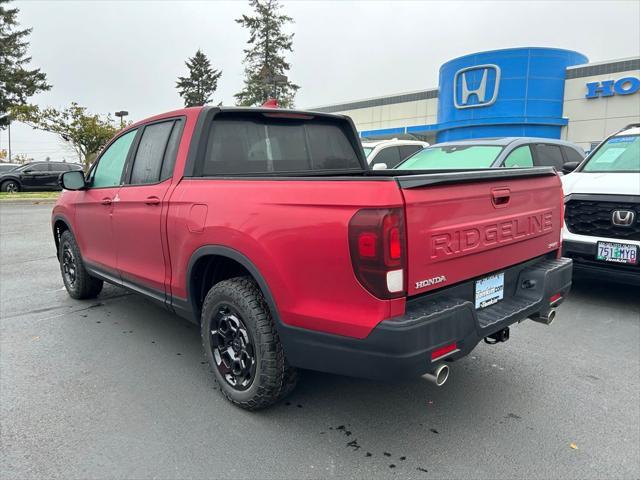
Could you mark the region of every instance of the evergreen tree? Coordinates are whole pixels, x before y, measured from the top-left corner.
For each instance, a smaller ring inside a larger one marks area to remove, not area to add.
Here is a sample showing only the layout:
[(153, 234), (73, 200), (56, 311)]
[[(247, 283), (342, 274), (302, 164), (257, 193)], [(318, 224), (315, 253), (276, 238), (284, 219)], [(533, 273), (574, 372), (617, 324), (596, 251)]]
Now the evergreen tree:
[(289, 108), (293, 106), (295, 94), (299, 87), (283, 77), (290, 67), (284, 57), (284, 52), (292, 52), (293, 34), (287, 35), (282, 30), (285, 25), (294, 21), (291, 17), (278, 12), (281, 7), (277, 0), (250, 0), (250, 5), (254, 10), (255, 16), (244, 15), (235, 21), (249, 30), (250, 37), (247, 43), (249, 47), (244, 52), (245, 77), (243, 90), (235, 95), (236, 103), (243, 106), (254, 106), (263, 104), (270, 97), (276, 98), (282, 107)]
[[(26, 56), (29, 45), (28, 38), (32, 29), (18, 29), (17, 15), (19, 10), (15, 8), (8, 8), (9, 0), (0, 0), (0, 113), (7, 112), (14, 107), (27, 104), (28, 98), (41, 91), (48, 91), (51, 87), (46, 81), (46, 74), (37, 69), (27, 69), (32, 57)], [(0, 123), (0, 128), (6, 126), (6, 117), (3, 124)]]
[(189, 71), (189, 77), (179, 77), (175, 87), (179, 90), (179, 95), (183, 98), (185, 107), (201, 106), (207, 103), (211, 100), (211, 95), (217, 90), (217, 83), (223, 72), (212, 68), (209, 60), (205, 54), (199, 49), (194, 56), (186, 61), (185, 63)]

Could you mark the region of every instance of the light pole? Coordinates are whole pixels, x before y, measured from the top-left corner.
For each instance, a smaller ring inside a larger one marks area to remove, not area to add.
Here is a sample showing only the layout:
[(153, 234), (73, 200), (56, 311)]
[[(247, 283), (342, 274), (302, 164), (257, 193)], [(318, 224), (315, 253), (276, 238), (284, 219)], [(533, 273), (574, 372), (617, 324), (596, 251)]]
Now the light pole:
[(120, 127), (123, 128), (124, 128), (124, 117), (129, 115), (129, 112), (127, 111), (122, 110), (120, 111), (115, 112), (115, 116), (120, 118)]

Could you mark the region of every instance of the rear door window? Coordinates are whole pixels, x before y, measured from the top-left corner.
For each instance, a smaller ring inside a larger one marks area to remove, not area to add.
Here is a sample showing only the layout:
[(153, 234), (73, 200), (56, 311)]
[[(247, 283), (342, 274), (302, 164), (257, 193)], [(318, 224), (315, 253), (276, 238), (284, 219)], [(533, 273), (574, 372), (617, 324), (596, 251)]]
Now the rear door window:
[(380, 164), (386, 164), (387, 168), (392, 168), (399, 164), (401, 160), (400, 153), (398, 147), (393, 146), (391, 147), (387, 147), (378, 152), (374, 158), (371, 165)]
[(281, 172), (315, 172), (349, 170), (361, 170), (360, 162), (354, 147), (342, 126), (332, 120), (318, 119), (272, 118), (261, 115), (230, 115), (220, 114), (213, 120), (208, 136), (206, 150), (200, 174), (204, 176), (211, 176), (225, 174), (267, 174)]
[(549, 144), (535, 144), (536, 155), (535, 162), (536, 166), (550, 166), (554, 167), (558, 170), (561, 170), (564, 163), (560, 146)]
[(504, 162), (503, 166), (509, 168), (518, 168), (533, 167), (533, 159), (529, 145), (523, 145), (513, 150), (507, 157)]
[(51, 170), (54, 172), (64, 172), (69, 171), (69, 167), (66, 164), (62, 163), (52, 163), (51, 166)]
[(162, 164), (169, 137), (173, 127), (173, 121), (158, 123), (146, 126), (143, 132), (136, 152), (132, 170), (130, 184), (144, 184), (155, 183), (159, 181)]

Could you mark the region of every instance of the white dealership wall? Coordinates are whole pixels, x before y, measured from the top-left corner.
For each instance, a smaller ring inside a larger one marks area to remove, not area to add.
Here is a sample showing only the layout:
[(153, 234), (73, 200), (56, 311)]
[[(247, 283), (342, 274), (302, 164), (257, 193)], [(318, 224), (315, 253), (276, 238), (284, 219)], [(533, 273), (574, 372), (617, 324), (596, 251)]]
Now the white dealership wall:
[[(585, 98), (587, 90), (586, 84), (592, 82), (599, 83), (610, 80), (617, 80), (629, 77), (640, 78), (640, 69), (624, 69), (611, 73), (600, 73), (589, 75), (589, 73), (607, 69), (609, 65), (624, 63), (635, 66), (634, 63), (638, 63), (636, 59), (623, 59), (610, 62), (601, 62), (568, 68), (564, 94), (563, 111), (563, 116), (569, 120), (569, 124), (562, 129), (562, 138), (578, 144), (589, 151), (591, 146), (610, 134), (631, 123), (640, 122), (640, 91), (629, 95), (617, 95), (593, 98)], [(577, 70), (580, 76), (571, 78)]]
[[(569, 123), (561, 129), (561, 138), (578, 144), (588, 151), (597, 143), (610, 134), (630, 123), (640, 122), (640, 91), (627, 95), (617, 95), (589, 99), (585, 97), (587, 90), (586, 84), (592, 82), (600, 82), (628, 77), (640, 78), (640, 56), (579, 65), (567, 68), (564, 90), (563, 109), (563, 116)], [(374, 138), (387, 138), (401, 136), (394, 132), (386, 133), (380, 131), (418, 125), (437, 125), (438, 101), (438, 88), (409, 92), (354, 101), (314, 108), (314, 110), (350, 115), (358, 130), (367, 137), (371, 131), (375, 131)], [(412, 136), (435, 143), (436, 132), (420, 132)]]

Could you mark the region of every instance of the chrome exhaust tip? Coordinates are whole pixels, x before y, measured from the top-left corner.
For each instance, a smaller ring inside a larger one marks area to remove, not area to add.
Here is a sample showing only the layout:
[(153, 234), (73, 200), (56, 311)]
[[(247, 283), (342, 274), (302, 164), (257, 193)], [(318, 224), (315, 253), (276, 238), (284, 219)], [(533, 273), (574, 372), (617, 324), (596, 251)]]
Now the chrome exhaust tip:
[(531, 317), (531, 319), (537, 322), (549, 325), (553, 322), (556, 316), (556, 308), (551, 308), (546, 315), (539, 316), (535, 317)]
[(437, 366), (434, 370), (428, 373), (423, 375), (423, 378), (425, 378), (439, 387), (443, 385), (448, 380), (449, 374), (449, 366), (443, 363)]

